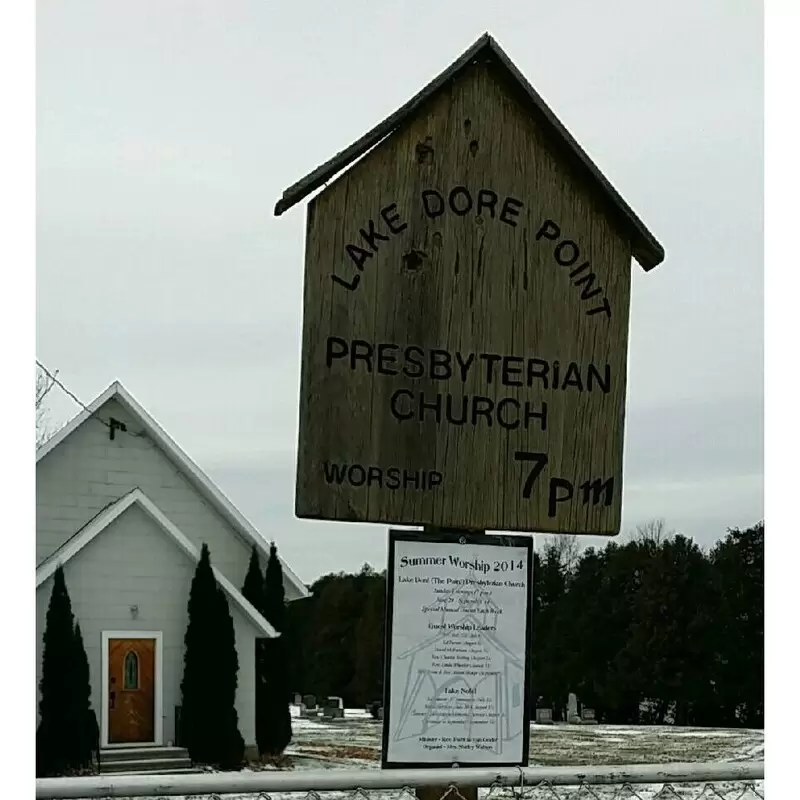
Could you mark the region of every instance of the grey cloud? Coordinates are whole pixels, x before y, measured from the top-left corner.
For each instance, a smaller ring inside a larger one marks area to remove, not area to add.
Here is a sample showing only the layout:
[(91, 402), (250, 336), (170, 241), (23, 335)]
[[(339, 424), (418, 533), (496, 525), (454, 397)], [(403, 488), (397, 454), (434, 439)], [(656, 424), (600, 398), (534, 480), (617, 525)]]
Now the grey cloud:
[[(624, 513), (626, 527), (656, 515), (710, 543), (727, 525), (750, 524), (763, 515), (763, 8), (720, 0), (651, 4), (622, 0), (609, 15), (607, 5), (590, 0), (561, 4), (507, 3), (496, 8), (478, 2), (377, 4), (368, 2), (269, 4), (254, 0), (226, 2), (43, 3), (37, 17), (37, 351), (86, 402), (118, 377), (260, 527), (306, 566), (304, 577), (385, 557), (385, 529), (298, 521), (292, 518), (305, 212), (302, 205), (276, 220), (271, 209), (281, 191), (393, 111), (488, 28), (666, 247), (667, 261), (650, 275), (633, 266)], [(53, 398), (51, 417), (60, 422), (77, 409), (61, 395)]]

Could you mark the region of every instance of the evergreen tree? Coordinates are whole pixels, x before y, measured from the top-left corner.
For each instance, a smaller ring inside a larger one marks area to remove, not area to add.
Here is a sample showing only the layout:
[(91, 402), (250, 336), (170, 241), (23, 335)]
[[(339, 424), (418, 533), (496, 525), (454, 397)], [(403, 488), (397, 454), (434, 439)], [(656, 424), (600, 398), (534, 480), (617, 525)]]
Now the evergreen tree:
[(711, 614), (711, 580), (709, 563), (696, 544), (680, 535), (650, 545), (647, 560), (641, 568), (641, 583), (632, 602), (632, 618), (626, 634), (625, 650), (629, 655), (632, 668), (627, 675), (641, 690), (642, 696), (656, 701), (652, 722), (663, 724), (667, 710), (674, 711), (674, 722), (679, 725), (696, 723), (696, 707), (711, 691), (710, 665), (713, 657), (710, 650)]
[(238, 727), (238, 715), (235, 708), (236, 691), (238, 684), (238, 657), (236, 648), (234, 624), (228, 605), (227, 599), (222, 589), (217, 589), (217, 625), (219, 633), (218, 672), (214, 695), (218, 706), (218, 715), (220, 727), (218, 731), (220, 748), (215, 761), (223, 768), (228, 769), (240, 767), (243, 760), (245, 745)]
[[(361, 612), (355, 580), (356, 576), (351, 575), (325, 576), (313, 585), (315, 604), (309, 610), (315, 612), (311, 626), (313, 638), (307, 641), (306, 653), (308, 658), (305, 674), (317, 697), (333, 695), (342, 697), (346, 704), (357, 705), (357, 698), (351, 697), (349, 692), (357, 666), (357, 637), (355, 628)], [(374, 657), (382, 664), (382, 651), (374, 652)]]
[(76, 623), (74, 634), (74, 647), (76, 667), (76, 685), (74, 699), (75, 703), (76, 737), (76, 763), (81, 766), (88, 766), (92, 763), (93, 755), (99, 744), (99, 730), (95, 713), (91, 706), (91, 689), (89, 664), (84, 645), (80, 625)]
[[(261, 707), (264, 723), (259, 746), (261, 752), (271, 756), (276, 756), (282, 753), (291, 740), (292, 734), (289, 703), (288, 668), (288, 655), (284, 636), (264, 640), (264, 657)], [(277, 547), (272, 542), (264, 580), (264, 614), (267, 620), (278, 633), (285, 631), (286, 610), (282, 570), (277, 554)]]
[[(269, 744), (268, 717), (268, 711), (265, 707), (266, 694), (264, 690), (265, 672), (265, 639), (259, 636), (255, 643), (255, 725), (256, 741), (260, 755), (265, 754)], [(244, 597), (263, 615), (264, 611), (264, 576), (261, 570), (257, 549), (254, 544), (251, 554), (248, 569), (242, 591)]]
[(278, 631), (283, 631), (285, 624), (286, 608), (282, 569), (276, 546), (273, 541), (270, 548), (270, 553), (266, 569), (264, 587), (264, 613), (269, 623)]
[(242, 589), (242, 594), (254, 607), (258, 611), (263, 614), (264, 602), (264, 576), (261, 571), (257, 548), (253, 545), (247, 572)]
[(184, 673), (181, 685), (182, 699), (182, 738), (194, 762), (231, 766), (240, 763), (238, 721), (234, 706), (237, 682), (238, 662), (235, 647), (235, 635), (226, 599), (217, 585), (211, 566), (209, 548), (204, 544), (191, 586), (188, 604), (188, 623), (185, 636)]
[(214, 678), (212, 665), (217, 655), (212, 622), (215, 618), (216, 584), (211, 568), (209, 548), (204, 544), (191, 586), (188, 604), (188, 624), (184, 639), (184, 672), (181, 685), (182, 699), (181, 710), (182, 740), (194, 762), (211, 763), (214, 749), (213, 740), (218, 721), (212, 718), (213, 709), (207, 701)]
[(90, 702), (91, 691), (88, 664), (79, 627), (75, 627), (72, 609), (62, 567), (58, 566), (55, 572), (43, 637), (42, 673), (40, 684), (40, 722), (37, 731), (37, 775), (60, 775), (90, 764), (93, 743), (87, 717), (91, 713)]
[(361, 611), (354, 625), (355, 643), (354, 674), (346, 692), (352, 703), (361, 707), (369, 703), (382, 700), (383, 680), (382, 666), (383, 662), (385, 606), (385, 581), (375, 574), (369, 565), (365, 565), (356, 580)]
[(762, 729), (764, 722), (764, 521), (746, 530), (730, 529), (725, 539), (717, 544), (711, 554), (714, 590), (719, 612), (713, 632), (716, 657), (714, 672), (714, 713), (720, 719), (713, 724), (740, 725)]
[[(684, 536), (667, 533), (662, 522), (642, 526), (634, 540), (585, 550), (571, 566), (562, 548), (549, 545), (534, 554), (534, 654), (532, 696), (553, 707), (557, 719), (570, 691), (575, 692), (584, 705), (594, 708), (600, 721), (623, 724), (669, 723), (693, 725), (763, 727), (764, 717), (764, 522), (746, 530), (733, 530), (707, 554)], [(359, 574), (327, 574), (311, 585), (311, 598), (288, 606), (286, 623), (293, 685), (316, 696), (340, 695), (348, 706), (362, 706), (376, 698), (377, 676), (382, 676), (383, 638), (379, 596), (385, 591), (385, 577), (363, 568)]]
[[(534, 707), (540, 696), (546, 707), (553, 708), (555, 721), (562, 721), (562, 709), (566, 704), (566, 699), (570, 689), (565, 679), (562, 659), (566, 658), (566, 653), (562, 653), (565, 643), (558, 629), (559, 602), (566, 591), (566, 571), (557, 548), (552, 543), (548, 543), (541, 558), (538, 553), (534, 553), (533, 592), (534, 599), (533, 620), (533, 654), (532, 699)], [(554, 651), (560, 655), (553, 658)]]

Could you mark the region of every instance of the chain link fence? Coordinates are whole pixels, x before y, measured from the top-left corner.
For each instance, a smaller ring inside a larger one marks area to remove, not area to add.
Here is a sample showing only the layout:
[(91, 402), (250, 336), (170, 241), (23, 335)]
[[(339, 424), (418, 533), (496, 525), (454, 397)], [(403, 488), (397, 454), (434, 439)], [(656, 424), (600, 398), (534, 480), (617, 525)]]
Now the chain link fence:
[(198, 800), (215, 800), (227, 797), (242, 800), (417, 800), (565, 800), (743, 800), (764, 797), (764, 762), (738, 763), (644, 765), (603, 767), (540, 767), (488, 769), (468, 768), (449, 770), (380, 770), (346, 769), (166, 775), (122, 775), (98, 777), (37, 779), (36, 796), (44, 800), (75, 800), (79, 798), (190, 798)]

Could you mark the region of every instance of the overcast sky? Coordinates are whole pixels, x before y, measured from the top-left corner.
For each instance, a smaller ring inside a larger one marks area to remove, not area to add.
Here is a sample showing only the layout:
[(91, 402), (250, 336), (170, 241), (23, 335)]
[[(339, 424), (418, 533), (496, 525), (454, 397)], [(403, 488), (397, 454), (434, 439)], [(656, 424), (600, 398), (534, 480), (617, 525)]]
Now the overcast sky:
[[(724, 0), (525, 2), (446, 2), (174, 0), (39, 0), (37, 22), (37, 356), (87, 403), (118, 378), (308, 581), (327, 571), (385, 564), (386, 528), (295, 520), (293, 512), (305, 203), (276, 219), (271, 209), (283, 190), (397, 108), (488, 29), (666, 249), (666, 261), (648, 275), (634, 264), (623, 523), (626, 530), (655, 516), (707, 546), (733, 526), (749, 526), (763, 517), (763, 26), (761, 4)], [(61, 423), (79, 410), (63, 393), (52, 392), (51, 418)]]

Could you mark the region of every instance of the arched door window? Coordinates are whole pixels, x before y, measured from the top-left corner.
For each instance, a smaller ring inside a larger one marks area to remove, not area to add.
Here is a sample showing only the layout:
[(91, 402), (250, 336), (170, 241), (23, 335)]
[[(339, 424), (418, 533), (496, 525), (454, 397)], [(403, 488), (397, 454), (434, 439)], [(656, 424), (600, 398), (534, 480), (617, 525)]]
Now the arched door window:
[(123, 690), (134, 690), (139, 688), (139, 662), (138, 655), (133, 651), (129, 651), (125, 657), (124, 661), (123, 676)]

